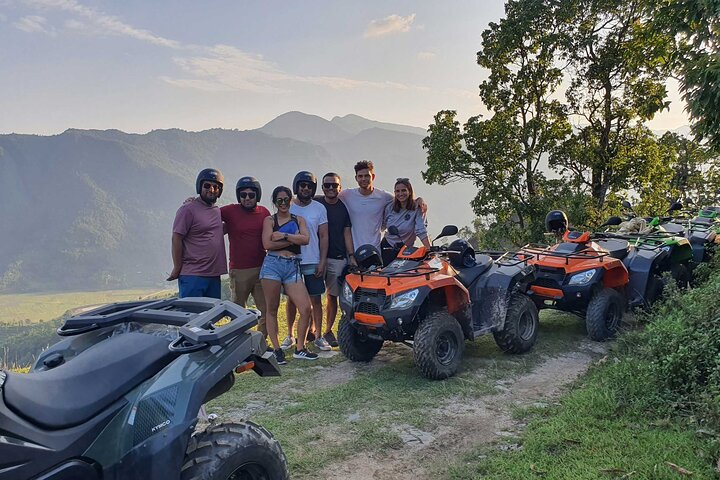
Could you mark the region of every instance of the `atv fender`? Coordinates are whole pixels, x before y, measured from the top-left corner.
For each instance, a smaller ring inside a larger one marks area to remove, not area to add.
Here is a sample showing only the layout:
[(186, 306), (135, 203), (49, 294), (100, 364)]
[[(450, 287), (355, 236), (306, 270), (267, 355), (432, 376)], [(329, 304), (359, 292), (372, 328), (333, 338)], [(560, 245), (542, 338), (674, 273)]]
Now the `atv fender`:
[(652, 276), (658, 269), (658, 267), (669, 255), (667, 251), (663, 249), (633, 249), (623, 261), (629, 273), (628, 293), (629, 299), (629, 305), (632, 307), (645, 304), (648, 285)]
[(469, 287), (472, 310), (472, 329), (474, 333), (474, 337), (494, 331), (503, 329), (511, 296), (515, 291), (520, 290), (524, 294), (528, 284), (534, 280), (534, 271), (533, 267), (524, 263), (513, 265), (494, 264)]

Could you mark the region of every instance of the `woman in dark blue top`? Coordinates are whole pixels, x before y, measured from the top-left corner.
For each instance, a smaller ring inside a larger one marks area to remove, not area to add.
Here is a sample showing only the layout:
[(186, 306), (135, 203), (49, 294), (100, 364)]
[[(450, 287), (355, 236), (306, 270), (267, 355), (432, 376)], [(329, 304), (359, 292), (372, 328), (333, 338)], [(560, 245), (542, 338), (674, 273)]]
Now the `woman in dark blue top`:
[(281, 286), (285, 293), (296, 306), (300, 315), (298, 326), (298, 340), (294, 358), (309, 359), (313, 360), (317, 358), (317, 354), (308, 351), (304, 346), (304, 341), (309, 324), (311, 312), (310, 299), (300, 272), (300, 246), (308, 244), (309, 236), (305, 221), (301, 216), (292, 215), (289, 211), (293, 193), (287, 187), (279, 186), (272, 192), (272, 200), (277, 213), (264, 219), (262, 238), (264, 247), (268, 252), (261, 269), (260, 277), (264, 292), (267, 308), (266, 324), (269, 337), (279, 364), (285, 364), (285, 358), (278, 339), (278, 331), (277, 312), (279, 307)]

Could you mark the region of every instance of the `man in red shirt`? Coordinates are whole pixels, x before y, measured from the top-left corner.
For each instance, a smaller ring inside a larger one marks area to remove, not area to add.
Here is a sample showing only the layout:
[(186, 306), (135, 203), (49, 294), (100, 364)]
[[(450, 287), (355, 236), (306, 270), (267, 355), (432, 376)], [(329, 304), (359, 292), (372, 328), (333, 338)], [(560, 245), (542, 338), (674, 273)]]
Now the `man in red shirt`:
[(244, 307), (251, 292), (257, 307), (261, 313), (257, 329), (266, 337), (267, 331), (265, 324), (266, 310), (265, 298), (259, 277), (261, 267), (266, 254), (262, 241), (263, 220), (271, 214), (266, 208), (258, 204), (261, 198), (262, 191), (260, 183), (254, 177), (246, 176), (239, 179), (236, 185), (236, 192), (238, 203), (224, 206), (220, 208), (221, 215), (229, 241), (229, 272), (232, 301)]

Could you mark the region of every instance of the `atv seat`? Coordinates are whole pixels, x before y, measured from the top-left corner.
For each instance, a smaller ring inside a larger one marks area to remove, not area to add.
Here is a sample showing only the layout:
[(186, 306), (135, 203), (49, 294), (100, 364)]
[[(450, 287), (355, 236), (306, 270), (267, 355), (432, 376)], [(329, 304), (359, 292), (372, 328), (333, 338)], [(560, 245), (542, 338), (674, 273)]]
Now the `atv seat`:
[(621, 239), (603, 239), (597, 241), (598, 245), (607, 251), (611, 257), (621, 260), (625, 258), (629, 252), (629, 245), (628, 241)]
[(493, 263), (493, 259), (489, 256), (484, 254), (479, 254), (475, 256), (476, 264), (475, 266), (458, 270), (456, 277), (465, 287), (469, 287), (477, 278), (488, 270)]
[(684, 236), (685, 232), (685, 230), (683, 226), (678, 224), (670, 223), (666, 223), (662, 225), (663, 229), (667, 232), (669, 232), (679, 236)]
[(63, 429), (80, 424), (97, 414), (120, 398), (133, 388), (154, 375), (170, 362), (176, 355), (168, 350), (169, 340), (163, 337), (135, 332), (130, 332), (113, 336), (89, 348), (67, 362), (49, 370), (21, 374), (8, 372), (6, 380), (0, 391), (4, 396), (5, 403), (15, 413), (30, 422), (48, 429)]

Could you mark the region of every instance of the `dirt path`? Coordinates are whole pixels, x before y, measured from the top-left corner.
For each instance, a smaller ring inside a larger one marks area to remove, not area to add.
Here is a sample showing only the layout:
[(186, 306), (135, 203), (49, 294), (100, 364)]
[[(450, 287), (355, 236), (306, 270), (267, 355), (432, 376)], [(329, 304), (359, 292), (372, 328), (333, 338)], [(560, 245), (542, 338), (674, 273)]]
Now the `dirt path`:
[(605, 345), (584, 340), (572, 350), (545, 357), (531, 372), (514, 378), (496, 381), (496, 394), (487, 395), (471, 401), (452, 398), (429, 414), (430, 427), (422, 431), (407, 425), (394, 425), (389, 428), (398, 433), (403, 441), (401, 448), (379, 453), (358, 454), (345, 461), (329, 465), (313, 478), (355, 480), (409, 480), (443, 478), (437, 470), (438, 465), (448, 465), (464, 453), (481, 445), (498, 444), (498, 448), (509, 449), (520, 448), (512, 440), (526, 425), (512, 418), (512, 410), (517, 407), (533, 406), (543, 408), (554, 402), (567, 386), (584, 373), (592, 362), (606, 353)]

